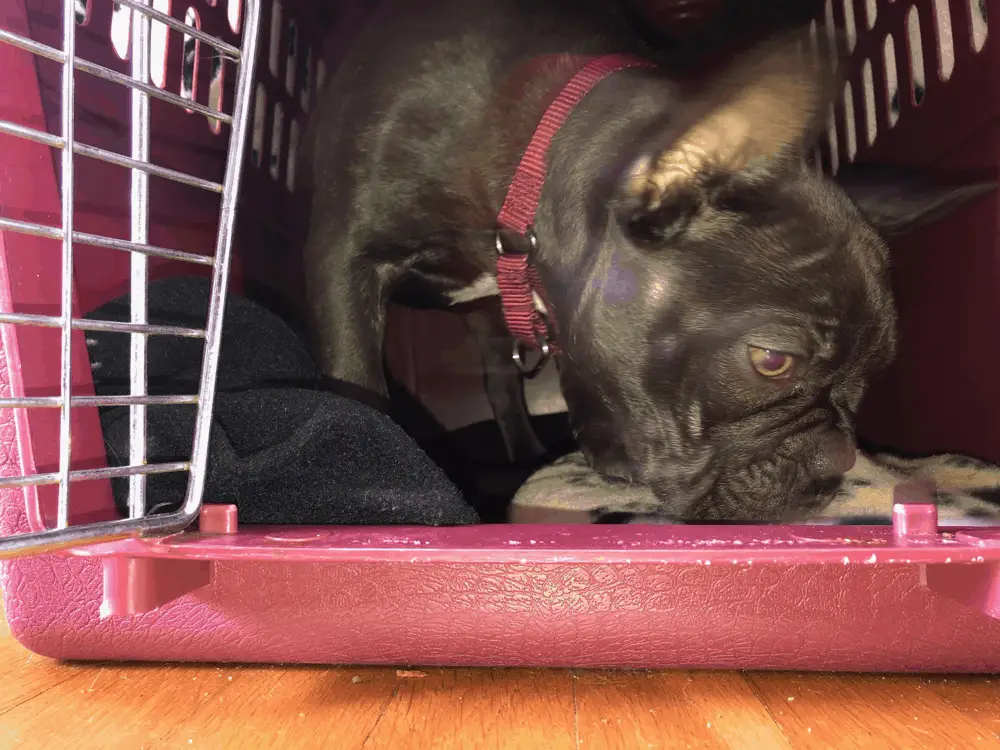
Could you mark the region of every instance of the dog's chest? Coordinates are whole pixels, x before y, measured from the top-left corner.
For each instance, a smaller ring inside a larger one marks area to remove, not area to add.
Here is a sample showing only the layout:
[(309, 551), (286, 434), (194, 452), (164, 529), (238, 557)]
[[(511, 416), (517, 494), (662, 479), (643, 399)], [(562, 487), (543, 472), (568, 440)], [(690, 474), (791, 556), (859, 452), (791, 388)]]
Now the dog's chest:
[[(461, 288), (444, 293), (449, 306), (459, 305), (490, 297), (495, 297), (500, 294), (500, 286), (497, 282), (497, 277), (490, 273), (484, 273), (469, 284)], [(535, 310), (545, 313), (545, 306), (537, 292), (532, 292), (531, 297), (535, 304)]]
[[(454, 306), (500, 295), (500, 290), (495, 274), (484, 272), (471, 283), (463, 287), (447, 292), (445, 297), (449, 306)], [(533, 299), (535, 307), (541, 312), (545, 312), (544, 304), (538, 294), (533, 292)]]
[(496, 278), (493, 274), (485, 272), (470, 283), (463, 287), (447, 292), (445, 296), (449, 305), (457, 305), (499, 295), (500, 291)]

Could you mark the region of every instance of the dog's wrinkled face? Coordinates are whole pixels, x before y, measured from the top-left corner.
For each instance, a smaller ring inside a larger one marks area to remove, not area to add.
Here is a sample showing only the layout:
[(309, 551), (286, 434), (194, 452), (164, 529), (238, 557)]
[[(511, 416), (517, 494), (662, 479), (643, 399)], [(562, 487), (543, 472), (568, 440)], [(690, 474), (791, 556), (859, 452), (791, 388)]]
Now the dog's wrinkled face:
[(688, 219), (682, 233), (662, 238), (651, 228), (609, 226), (611, 250), (598, 277), (627, 279), (633, 293), (616, 302), (614, 284), (591, 295), (573, 317), (592, 331), (592, 345), (573, 349), (572, 363), (562, 368), (565, 390), (582, 449), (600, 472), (650, 484), (672, 515), (701, 519), (778, 519), (801, 497), (813, 495), (818, 484), (849, 469), (854, 456), (853, 419), (870, 374), (890, 361), (895, 345), (895, 314), (888, 285), (886, 245), (839, 189), (803, 168), (767, 185), (726, 186)]
[(888, 251), (881, 234), (905, 231), (977, 193), (977, 189), (917, 190), (859, 179), (839, 187), (793, 157), (828, 104), (829, 83), (822, 68), (790, 68), (784, 51), (777, 58), (759, 57), (743, 70), (747, 80), (712, 108), (661, 154), (639, 157), (623, 177), (623, 194), (603, 227), (588, 275), (593, 281), (566, 316), (567, 355), (559, 365), (574, 432), (586, 457), (602, 474), (651, 485), (667, 514), (688, 520), (782, 520), (824, 501), (824, 493), (854, 463), (854, 418), (870, 375), (890, 362), (895, 351), (895, 311), (888, 279)]

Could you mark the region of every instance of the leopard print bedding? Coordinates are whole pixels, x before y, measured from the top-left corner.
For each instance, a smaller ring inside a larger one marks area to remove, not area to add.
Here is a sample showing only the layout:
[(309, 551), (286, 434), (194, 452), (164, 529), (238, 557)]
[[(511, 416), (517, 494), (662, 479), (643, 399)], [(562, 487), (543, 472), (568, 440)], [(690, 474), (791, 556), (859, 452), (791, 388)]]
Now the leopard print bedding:
[[(859, 451), (856, 466), (842, 478), (838, 492), (828, 505), (800, 522), (814, 524), (890, 524), (896, 486), (905, 483), (924, 487), (937, 505), (940, 523), (948, 525), (1000, 525), (1000, 467), (965, 456), (953, 454), (942, 454), (919, 458), (904, 458), (887, 454), (869, 454)], [(656, 500), (646, 487), (607, 481), (588, 466), (580, 452), (567, 455), (535, 472), (520, 488), (513, 501), (511, 520), (544, 518), (538, 511), (581, 514), (590, 522), (651, 523), (673, 523), (655, 514)]]

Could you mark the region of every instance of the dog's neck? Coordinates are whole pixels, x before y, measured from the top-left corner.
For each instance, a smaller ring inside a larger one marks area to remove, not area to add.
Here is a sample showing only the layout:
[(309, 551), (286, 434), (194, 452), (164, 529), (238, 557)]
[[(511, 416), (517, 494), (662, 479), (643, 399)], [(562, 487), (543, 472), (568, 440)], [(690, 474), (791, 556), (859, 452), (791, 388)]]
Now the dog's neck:
[[(516, 64), (486, 101), (476, 126), (470, 129), (457, 159), (456, 179), (452, 194), (458, 206), (458, 219), (465, 227), (492, 232), (505, 195), (520, 161), (545, 112), (569, 81), (593, 56), (564, 53), (532, 57)], [(618, 111), (619, 120), (627, 113)]]
[[(577, 54), (558, 54), (530, 58), (514, 66), (486, 102), (476, 127), (471, 129), (464, 148), (459, 149), (457, 179), (452, 191), (453, 219), (465, 233), (491, 238), (497, 225), (498, 213), (520, 162), (544, 115), (566, 86), (596, 56)], [(601, 181), (602, 176), (618, 173), (621, 165), (616, 164), (634, 143), (633, 137), (661, 115), (672, 97), (664, 92), (664, 81), (660, 78), (622, 76), (618, 70), (616, 84), (595, 99), (589, 91), (577, 108), (590, 110), (590, 117), (573, 118), (572, 114), (559, 132), (566, 131), (568, 137), (564, 139), (572, 153), (560, 154), (558, 148), (550, 148), (545, 155), (546, 161), (554, 160), (557, 172), (566, 160), (593, 163), (597, 168), (588, 171), (594, 179), (566, 186), (578, 195), (565, 197), (575, 204), (585, 201), (593, 189), (610, 193), (614, 187)], [(499, 294), (492, 261), (480, 255), (484, 273), (466, 287), (450, 294), (452, 305)], [(544, 312), (545, 307), (540, 297), (534, 293), (535, 307)]]
[(505, 194), (521, 158), (545, 110), (583, 63), (579, 55), (559, 54), (529, 58), (517, 64), (487, 99), (477, 124), (466, 133), (465, 145), (458, 150), (456, 182), (452, 192), (462, 214), (459, 220), (469, 228), (492, 231)]

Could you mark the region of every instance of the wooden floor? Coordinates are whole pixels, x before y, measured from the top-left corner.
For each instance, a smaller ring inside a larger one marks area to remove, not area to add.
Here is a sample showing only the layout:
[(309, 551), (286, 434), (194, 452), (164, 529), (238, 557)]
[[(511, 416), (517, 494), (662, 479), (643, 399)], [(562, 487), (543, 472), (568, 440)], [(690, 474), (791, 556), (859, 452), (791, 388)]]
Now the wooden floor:
[(538, 670), (424, 670), (134, 665), (66, 665), (32, 655), (21, 646), (0, 626), (0, 748), (102, 749), (205, 748), (248, 750), (258, 748), (351, 750), (355, 748), (429, 749), (519, 748), (529, 750), (629, 748), (906, 748), (1000, 748), (1000, 678), (842, 676), (764, 673), (612, 672)]

